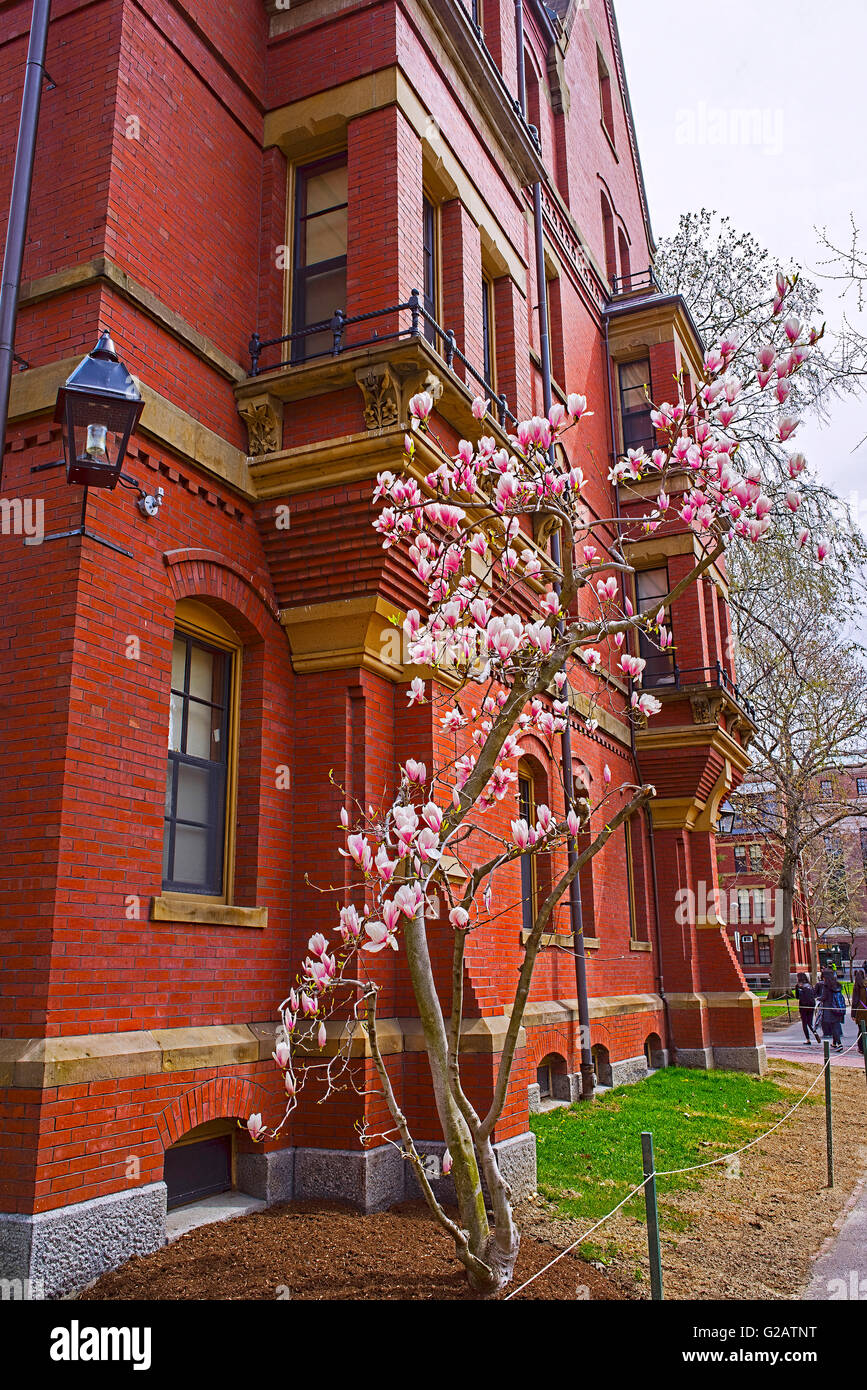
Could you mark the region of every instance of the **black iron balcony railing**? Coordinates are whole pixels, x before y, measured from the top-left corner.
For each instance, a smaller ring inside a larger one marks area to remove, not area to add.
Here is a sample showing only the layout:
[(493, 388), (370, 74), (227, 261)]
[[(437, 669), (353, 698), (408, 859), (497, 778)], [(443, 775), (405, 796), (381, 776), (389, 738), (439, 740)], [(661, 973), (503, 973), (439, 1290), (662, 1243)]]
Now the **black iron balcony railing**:
[(704, 685), (713, 685), (725, 691), (754, 723), (758, 722), (755, 707), (724, 669), (718, 660), (714, 666), (698, 668), (681, 668), (675, 661), (665, 669), (651, 672), (645, 671), (644, 686), (657, 692), (666, 688), (675, 689)]
[[(443, 360), (450, 370), (458, 362), (484, 395), (490, 399), (500, 425), (518, 424), (517, 418), (509, 408), (505, 394), (497, 395), (493, 387), (458, 347), (454, 330), (445, 330), (425, 308), (418, 290), (413, 288), (407, 301), (362, 314), (348, 315), (341, 309), (337, 309), (331, 319), (315, 323), (298, 332), (263, 341), (256, 332), (250, 338), (251, 376), (255, 377), (263, 370), (271, 371), (340, 356), (344, 351), (377, 345), (384, 342), (423, 338)], [(388, 317), (398, 322), (396, 326), (381, 334), (374, 328), (370, 336), (346, 342), (347, 330), (359, 324), (370, 324)], [(278, 362), (262, 368), (261, 355), (269, 349), (288, 345), (289, 353)], [(328, 333), (332, 336), (330, 346), (308, 353), (304, 350), (307, 340)], [(403, 315), (409, 320), (402, 324)]]
[(644, 292), (658, 292), (660, 288), (652, 267), (648, 268), (642, 271), (611, 277), (611, 291), (612, 297), (622, 296)]

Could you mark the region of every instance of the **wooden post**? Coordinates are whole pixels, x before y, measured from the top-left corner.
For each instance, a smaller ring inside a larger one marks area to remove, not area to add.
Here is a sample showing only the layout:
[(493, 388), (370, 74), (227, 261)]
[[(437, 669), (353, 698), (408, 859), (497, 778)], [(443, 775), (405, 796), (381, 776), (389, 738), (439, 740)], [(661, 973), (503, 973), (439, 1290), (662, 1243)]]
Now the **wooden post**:
[(655, 1171), (652, 1132), (641, 1132), (643, 1170), (645, 1180), (645, 1198), (651, 1286), (651, 1296), (654, 1301), (664, 1300)]
[(825, 1037), (823, 1044), (825, 1071), (825, 1108), (826, 1130), (827, 1166), (827, 1186), (834, 1187), (833, 1142), (831, 1084), (830, 1049), (830, 1041)]

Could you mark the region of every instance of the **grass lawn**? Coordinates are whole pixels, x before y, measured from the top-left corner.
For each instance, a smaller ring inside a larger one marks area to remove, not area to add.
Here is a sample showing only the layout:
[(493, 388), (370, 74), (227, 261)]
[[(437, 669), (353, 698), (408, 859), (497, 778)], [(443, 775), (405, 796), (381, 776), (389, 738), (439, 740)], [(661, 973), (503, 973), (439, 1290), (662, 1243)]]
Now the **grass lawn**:
[[(768, 1110), (787, 1096), (778, 1084), (740, 1073), (667, 1068), (638, 1083), (607, 1092), (594, 1104), (579, 1103), (529, 1117), (537, 1139), (538, 1191), (564, 1215), (588, 1220), (588, 1225), (612, 1209), (642, 1177), (640, 1133), (644, 1130), (652, 1131), (657, 1169), (675, 1169), (703, 1162), (736, 1149), (768, 1129), (774, 1121)], [(701, 1172), (658, 1179), (661, 1226), (680, 1230), (684, 1214), (666, 1209), (665, 1194), (725, 1175), (726, 1165), (721, 1163)], [(605, 1260), (605, 1227), (579, 1250), (584, 1258)], [(644, 1193), (639, 1193), (624, 1208), (628, 1214), (644, 1219)]]

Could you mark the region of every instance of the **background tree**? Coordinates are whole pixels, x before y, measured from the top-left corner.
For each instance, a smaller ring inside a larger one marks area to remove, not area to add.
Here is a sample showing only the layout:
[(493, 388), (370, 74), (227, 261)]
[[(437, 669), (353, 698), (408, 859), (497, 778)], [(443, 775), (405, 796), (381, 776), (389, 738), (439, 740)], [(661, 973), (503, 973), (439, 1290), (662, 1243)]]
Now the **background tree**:
[(756, 708), (758, 731), (750, 748), (754, 763), (753, 780), (768, 789), (761, 798), (740, 798), (746, 823), (760, 820), (764, 831), (778, 846), (777, 906), (770, 996), (786, 993), (789, 987), (794, 896), (801, 864), (809, 886), (825, 836), (860, 807), (841, 791), (823, 794), (822, 781), (836, 787), (838, 770), (867, 737), (867, 676), (863, 649), (844, 635), (844, 622), (853, 610), (853, 597), (845, 575), (831, 567), (807, 574), (780, 537), (773, 534), (747, 555), (740, 555), (731, 597), (738, 630), (738, 682)]

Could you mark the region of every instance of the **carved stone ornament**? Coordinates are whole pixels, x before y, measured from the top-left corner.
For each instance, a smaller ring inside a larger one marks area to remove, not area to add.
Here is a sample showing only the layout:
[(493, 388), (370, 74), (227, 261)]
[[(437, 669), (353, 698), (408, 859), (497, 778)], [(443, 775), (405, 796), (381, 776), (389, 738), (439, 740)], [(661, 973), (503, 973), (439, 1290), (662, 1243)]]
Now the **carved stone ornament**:
[(283, 403), (268, 393), (259, 396), (249, 397), (239, 403), (238, 410), (248, 430), (248, 455), (252, 457), (276, 452), (282, 449), (283, 441)]
[(721, 696), (696, 694), (690, 696), (690, 701), (694, 723), (702, 725), (718, 724), (723, 701)]
[(427, 369), (424, 373), (409, 376), (404, 383), (403, 392), (403, 419), (407, 419), (409, 408), (409, 402), (414, 395), (426, 391), (432, 396), (435, 404), (443, 394), (443, 381), (433, 372)]
[(364, 399), (363, 412), (366, 425), (369, 430), (384, 429), (397, 424), (400, 418), (400, 387), (396, 376), (389, 363), (382, 363), (359, 369), (354, 376)]
[(540, 549), (545, 550), (552, 535), (561, 529), (562, 523), (560, 518), (555, 515), (546, 513), (533, 514), (532, 522), (535, 542)]

